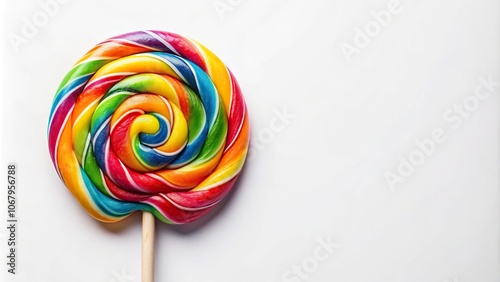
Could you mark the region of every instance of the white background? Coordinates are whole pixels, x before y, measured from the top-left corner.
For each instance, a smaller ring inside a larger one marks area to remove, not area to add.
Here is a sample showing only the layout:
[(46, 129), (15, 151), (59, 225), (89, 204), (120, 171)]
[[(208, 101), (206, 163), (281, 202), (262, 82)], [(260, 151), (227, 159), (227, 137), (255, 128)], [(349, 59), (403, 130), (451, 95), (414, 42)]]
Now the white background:
[[(499, 209), (499, 89), (465, 117), (459, 126), (443, 119), (443, 114), (472, 95), (482, 76), (499, 81), (499, 3), (493, 0), (401, 1), (402, 11), (392, 15), (391, 21), (348, 61), (340, 47), (343, 42), (354, 46), (356, 27), (363, 29), (374, 19), (372, 13), (387, 9), (388, 0), (258, 1), (240, 0), (198, 1), (67, 1), (21, 45), (11, 44), (12, 35), (23, 36), (22, 27), (36, 15), (45, 12), (39, 4), (50, 0), (8, 1), (1, 17), (5, 24), (2, 36), (5, 57), (2, 94), (3, 116), (3, 137), (2, 172), (7, 162), (17, 162), (19, 182), (18, 275), (5, 274), (6, 228), (1, 228), (1, 281), (106, 281), (140, 281), (141, 218), (138, 213), (117, 224), (102, 224), (88, 216), (59, 180), (51, 164), (46, 144), (46, 125), (53, 95), (61, 79), (76, 61), (95, 44), (111, 36), (140, 29), (168, 30), (196, 39), (212, 49), (233, 70), (245, 94), (251, 118), (253, 153), (233, 193), (219, 210), (196, 224), (178, 227), (157, 223), (156, 244), (156, 280), (178, 282), (271, 281), (500, 282)], [(437, 127), (447, 136), (413, 173), (391, 190), (384, 176), (387, 171), (397, 173), (401, 156), (406, 159), (417, 151), (416, 141), (430, 138)], [(317, 240), (329, 238), (339, 245), (324, 261), (314, 264)], [(284, 128), (269, 135), (270, 122), (284, 109), (294, 116)], [(287, 272), (294, 265), (304, 266), (309, 270), (307, 280)], [(6, 185), (2, 184), (0, 209), (1, 219), (6, 215)], [(226, 3), (230, 9), (218, 13), (214, 6)]]

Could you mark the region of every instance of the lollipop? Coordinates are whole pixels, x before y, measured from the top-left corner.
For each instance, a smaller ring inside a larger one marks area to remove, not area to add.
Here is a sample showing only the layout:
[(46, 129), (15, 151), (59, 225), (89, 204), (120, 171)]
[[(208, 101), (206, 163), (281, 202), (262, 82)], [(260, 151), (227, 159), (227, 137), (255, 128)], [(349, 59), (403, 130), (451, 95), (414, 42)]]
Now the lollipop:
[(249, 124), (245, 103), (240, 89), (234, 76), (218, 57), (198, 42), (173, 33), (161, 31), (138, 31), (117, 36), (104, 41), (93, 48), (78, 61), (62, 81), (56, 93), (50, 113), (48, 128), (48, 142), (50, 155), (57, 173), (84, 209), (96, 219), (105, 222), (116, 222), (139, 210), (144, 212), (145, 231), (154, 234), (154, 220), (152, 214), (165, 223), (182, 224), (194, 221), (209, 212), (229, 193), (244, 164), (249, 142)]

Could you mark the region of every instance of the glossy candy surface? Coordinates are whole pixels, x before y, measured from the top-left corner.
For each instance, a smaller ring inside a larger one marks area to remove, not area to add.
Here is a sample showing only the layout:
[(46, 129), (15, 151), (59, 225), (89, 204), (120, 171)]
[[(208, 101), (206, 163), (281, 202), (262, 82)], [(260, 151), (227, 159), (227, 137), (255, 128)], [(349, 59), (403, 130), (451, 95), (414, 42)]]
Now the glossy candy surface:
[(117, 222), (137, 210), (148, 210), (164, 222), (178, 224), (194, 221), (208, 212), (227, 195), (243, 167), (249, 144), (249, 123), (244, 99), (236, 79), (219, 58), (198, 42), (173, 33), (160, 31), (138, 31), (111, 38), (97, 45), (81, 58), (64, 78), (56, 93), (49, 118), (48, 135), (49, 152), (56, 170), (65, 184), (88, 213), (98, 220), (106, 222)]

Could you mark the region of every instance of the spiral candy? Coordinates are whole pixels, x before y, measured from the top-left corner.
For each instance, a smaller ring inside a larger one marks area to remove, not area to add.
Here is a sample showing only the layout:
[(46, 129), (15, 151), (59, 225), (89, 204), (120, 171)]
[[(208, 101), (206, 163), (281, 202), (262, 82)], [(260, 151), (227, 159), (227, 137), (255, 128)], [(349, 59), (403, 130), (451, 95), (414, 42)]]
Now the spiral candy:
[(243, 167), (249, 144), (249, 123), (244, 99), (235, 77), (217, 56), (198, 42), (173, 33), (161, 31), (138, 31), (111, 38), (97, 45), (79, 60), (63, 80), (57, 90), (50, 113), (48, 129), (49, 152), (56, 170), (64, 183), (89, 214), (100, 221), (109, 222), (119, 221), (137, 210), (149, 211), (165, 223), (182, 224), (196, 220), (208, 212), (228, 194)]

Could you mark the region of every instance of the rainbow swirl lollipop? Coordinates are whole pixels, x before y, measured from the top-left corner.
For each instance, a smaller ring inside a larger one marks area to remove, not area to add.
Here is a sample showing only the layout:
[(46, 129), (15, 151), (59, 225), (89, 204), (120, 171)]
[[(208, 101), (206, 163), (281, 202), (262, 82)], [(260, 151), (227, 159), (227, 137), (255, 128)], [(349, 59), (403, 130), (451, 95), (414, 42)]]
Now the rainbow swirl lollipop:
[(231, 189), (243, 167), (249, 144), (249, 123), (244, 99), (236, 79), (219, 58), (198, 42), (173, 33), (160, 31), (138, 31), (111, 38), (97, 45), (81, 58), (64, 78), (57, 91), (51, 109), (48, 128), (48, 140), (50, 156), (61, 179), (88, 213), (100, 221), (109, 222), (119, 221), (137, 210), (148, 211), (166, 223), (183, 224), (196, 220), (216, 206)]

